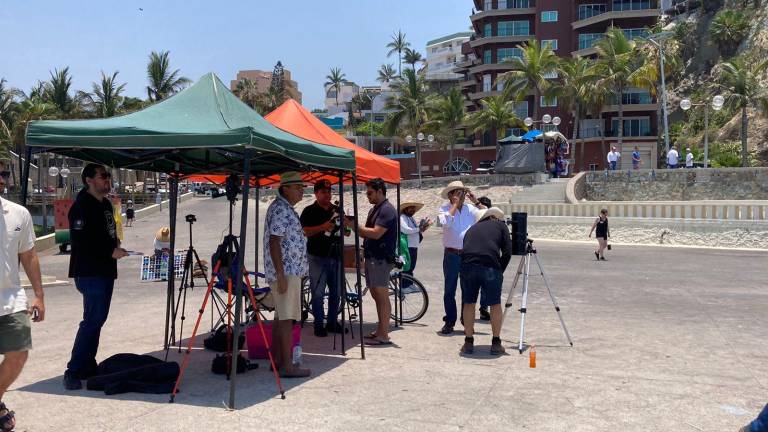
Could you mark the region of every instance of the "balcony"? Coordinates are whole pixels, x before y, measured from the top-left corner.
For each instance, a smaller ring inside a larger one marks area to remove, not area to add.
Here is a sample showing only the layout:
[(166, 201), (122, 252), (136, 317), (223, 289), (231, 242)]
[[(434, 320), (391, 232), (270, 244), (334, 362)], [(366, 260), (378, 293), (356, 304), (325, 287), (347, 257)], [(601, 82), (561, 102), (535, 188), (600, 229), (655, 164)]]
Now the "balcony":
[(500, 36), (483, 37), (475, 39), (470, 41), (470, 47), (475, 48), (490, 44), (508, 44), (525, 42), (535, 36), (530, 34), (524, 35)]
[(474, 101), (477, 101), (484, 98), (494, 96), (501, 94), (501, 91), (492, 90), (490, 91), (483, 91), (479, 92), (469, 93), (469, 98)]
[[(637, 104), (624, 104), (623, 109), (624, 113), (631, 112), (657, 111), (659, 105), (656, 103), (641, 103)], [(619, 105), (607, 105), (602, 108), (602, 112), (618, 112), (619, 108)]]
[(460, 87), (462, 88), (466, 88), (475, 86), (479, 83), (474, 78), (470, 78), (470, 79), (463, 81), (460, 83)]
[(597, 52), (596, 48), (593, 46), (590, 47), (571, 52), (572, 56), (575, 57), (583, 57), (593, 55), (595, 55)]
[(657, 17), (661, 15), (661, 9), (657, 8), (650, 8), (648, 9), (624, 10), (612, 10), (601, 14), (595, 15), (585, 19), (573, 22), (571, 27), (574, 29), (578, 29), (603, 22), (631, 18), (636, 18)]
[(536, 15), (536, 8), (531, 1), (531, 7), (515, 8), (495, 9), (491, 9), (483, 11), (478, 11), (470, 17), (473, 22), (481, 20), (485, 18), (494, 17), (502, 17), (526, 15)]
[(491, 63), (489, 64), (483, 64), (472, 67), (469, 69), (469, 73), (474, 74), (482, 73), (492, 71), (506, 71), (511, 70), (511, 63)]

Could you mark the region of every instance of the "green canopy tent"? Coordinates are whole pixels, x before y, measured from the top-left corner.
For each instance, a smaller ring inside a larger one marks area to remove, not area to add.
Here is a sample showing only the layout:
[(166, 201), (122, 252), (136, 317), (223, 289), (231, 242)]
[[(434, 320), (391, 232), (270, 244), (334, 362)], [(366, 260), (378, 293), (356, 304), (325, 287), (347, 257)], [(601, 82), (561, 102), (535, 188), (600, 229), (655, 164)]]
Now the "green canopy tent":
[[(345, 172), (353, 172), (355, 168), (354, 151), (321, 144), (306, 140), (278, 129), (241, 101), (213, 74), (209, 73), (192, 86), (170, 98), (137, 112), (107, 119), (79, 120), (51, 120), (30, 122), (26, 133), (27, 155), (24, 176), (29, 177), (29, 163), (32, 153), (50, 152), (114, 167), (168, 173), (170, 181), (170, 217), (171, 239), (169, 256), (174, 257), (178, 182), (183, 175), (214, 172), (233, 174), (243, 173), (243, 178), (268, 176), (289, 170), (306, 171), (316, 170), (337, 173), (341, 182)], [(235, 310), (234, 341), (238, 340), (243, 283), (244, 253), (238, 253), (238, 270), (235, 281)], [(171, 312), (174, 308), (174, 273), (170, 270), (168, 278), (164, 345), (169, 348), (169, 332), (176, 326), (171, 321)], [(241, 207), (240, 250), (245, 251), (248, 204)], [(229, 407), (235, 407), (235, 388), (237, 374), (231, 374)], [(243, 181), (243, 200), (247, 201), (251, 181)], [(27, 204), (27, 181), (22, 186), (22, 203)], [(236, 370), (238, 356), (234, 354), (232, 370)], [(257, 261), (258, 265), (258, 241), (254, 241)], [(343, 193), (339, 207), (343, 208)], [(256, 231), (258, 235), (258, 213)]]

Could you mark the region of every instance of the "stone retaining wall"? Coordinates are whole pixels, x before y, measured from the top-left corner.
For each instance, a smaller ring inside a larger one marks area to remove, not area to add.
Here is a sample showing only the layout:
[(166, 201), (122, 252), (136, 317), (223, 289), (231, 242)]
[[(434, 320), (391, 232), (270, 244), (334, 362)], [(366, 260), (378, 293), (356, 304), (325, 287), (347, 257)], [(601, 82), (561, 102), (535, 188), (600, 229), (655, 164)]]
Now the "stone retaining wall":
[(768, 200), (768, 168), (727, 168), (705, 169), (678, 169), (587, 172), (584, 178), (585, 199), (591, 201), (684, 201), (707, 200)]

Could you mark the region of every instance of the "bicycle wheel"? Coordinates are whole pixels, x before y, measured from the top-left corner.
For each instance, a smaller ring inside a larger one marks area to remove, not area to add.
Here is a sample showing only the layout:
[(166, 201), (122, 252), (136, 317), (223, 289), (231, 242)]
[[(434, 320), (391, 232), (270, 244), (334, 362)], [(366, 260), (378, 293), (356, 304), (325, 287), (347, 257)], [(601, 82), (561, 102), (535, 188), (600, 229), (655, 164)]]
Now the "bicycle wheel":
[[(402, 302), (402, 318), (403, 322), (410, 323), (417, 321), (422, 318), (428, 309), (429, 301), (427, 291), (419, 280), (407, 274), (397, 273), (393, 273), (390, 278), (389, 287), (389, 294), (392, 307), (391, 318), (395, 319), (395, 301), (398, 301), (395, 295), (396, 288), (402, 279), (403, 288), (400, 295)], [(398, 311), (400, 306), (398, 303)]]

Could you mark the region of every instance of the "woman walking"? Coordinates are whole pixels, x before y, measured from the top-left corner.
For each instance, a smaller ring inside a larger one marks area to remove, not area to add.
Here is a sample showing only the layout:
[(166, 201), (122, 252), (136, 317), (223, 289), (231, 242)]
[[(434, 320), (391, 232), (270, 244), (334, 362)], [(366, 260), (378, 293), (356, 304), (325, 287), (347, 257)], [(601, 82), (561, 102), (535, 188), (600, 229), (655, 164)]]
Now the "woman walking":
[(594, 253), (597, 260), (606, 260), (604, 256), (604, 251), (608, 245), (609, 230), (608, 223), (608, 209), (602, 209), (598, 217), (593, 224), (589, 234), (590, 238), (595, 231), (599, 247)]

